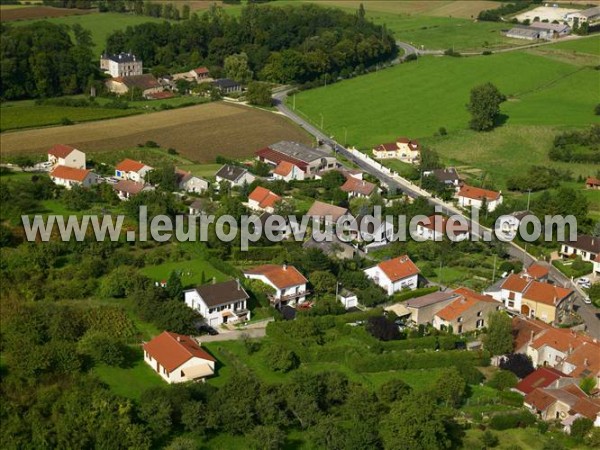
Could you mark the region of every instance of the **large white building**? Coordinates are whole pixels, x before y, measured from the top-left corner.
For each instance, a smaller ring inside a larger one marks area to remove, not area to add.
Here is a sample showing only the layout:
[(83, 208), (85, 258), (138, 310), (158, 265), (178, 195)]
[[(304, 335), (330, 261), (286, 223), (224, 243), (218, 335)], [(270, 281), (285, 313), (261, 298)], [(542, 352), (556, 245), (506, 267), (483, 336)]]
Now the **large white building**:
[(86, 169), (86, 157), (85, 153), (71, 146), (60, 144), (55, 144), (48, 152), (48, 162), (52, 168), (59, 166), (64, 166), (79, 169)]
[(135, 76), (143, 74), (143, 62), (131, 53), (107, 54), (106, 53), (101, 56), (100, 63), (100, 67), (103, 72), (110, 74), (113, 78)]
[(403, 290), (415, 290), (418, 286), (418, 278), (420, 271), (418, 268), (406, 254), (380, 263), (377, 265), (365, 270), (364, 273), (378, 285), (384, 289), (390, 295)]
[(274, 289), (274, 293), (269, 296), (271, 303), (276, 306), (280, 307), (288, 304), (292, 306), (303, 303), (309, 293), (307, 290), (307, 280), (294, 266), (290, 266), (286, 264), (281, 265), (267, 264), (244, 271), (244, 276), (249, 279), (259, 280), (268, 285)]
[(70, 189), (74, 186), (89, 187), (97, 183), (98, 178), (97, 175), (89, 170), (63, 166), (56, 166), (50, 174), (51, 181), (57, 185), (65, 187), (66, 189)]
[(487, 210), (490, 212), (494, 211), (503, 201), (502, 193), (471, 186), (463, 185), (460, 189), (457, 195), (459, 206), (464, 207), (476, 208), (481, 209), (484, 204), (485, 199)]
[(250, 319), (250, 312), (247, 307), (248, 295), (237, 279), (224, 282), (210, 284), (206, 284), (184, 292), (185, 303), (189, 307), (199, 312), (204, 318), (208, 325), (215, 327), (225, 323), (235, 323)]

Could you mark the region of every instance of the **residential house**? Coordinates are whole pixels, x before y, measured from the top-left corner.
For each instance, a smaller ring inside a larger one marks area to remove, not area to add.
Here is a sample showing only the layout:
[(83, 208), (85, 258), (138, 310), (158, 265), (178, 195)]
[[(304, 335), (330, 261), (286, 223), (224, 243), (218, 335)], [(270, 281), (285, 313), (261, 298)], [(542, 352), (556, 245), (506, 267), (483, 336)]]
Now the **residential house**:
[(273, 178), (279, 180), (283, 180), (287, 182), (294, 180), (304, 180), (304, 171), (298, 166), (288, 161), (282, 160), (276, 167), (273, 171)]
[(379, 159), (394, 158), (407, 163), (416, 164), (419, 162), (420, 158), (421, 147), (418, 141), (403, 137), (398, 137), (395, 142), (382, 144), (372, 150), (374, 157)]
[(199, 67), (195, 69), (192, 69), (189, 73), (192, 78), (198, 83), (204, 81), (208, 79), (210, 79), (210, 72), (208, 68), (204, 67)]
[(567, 432), (570, 431), (570, 427), (574, 420), (580, 417), (585, 417), (593, 421), (595, 426), (600, 426), (600, 399), (589, 397), (575, 382), (559, 388), (537, 388), (525, 396), (524, 401), (524, 405), (534, 414), (544, 421), (549, 421), (560, 420)]
[(600, 343), (595, 339), (590, 338), (586, 336), (581, 336), (581, 338), (573, 344), (572, 343), (568, 353), (558, 365), (559, 369), (566, 374), (575, 378), (593, 378), (596, 382), (596, 390), (600, 385)]
[(112, 186), (114, 190), (117, 194), (120, 200), (124, 201), (128, 200), (143, 191), (146, 187), (145, 183), (140, 182), (136, 182), (131, 180), (126, 179), (124, 180), (120, 180)]
[(362, 243), (363, 242), (367, 243), (365, 250), (368, 251), (373, 248), (379, 247), (387, 243), (392, 241), (394, 232), (393, 223), (383, 218), (379, 221), (375, 216), (367, 215), (358, 215), (344, 230), (346, 235), (351, 239)]
[(418, 279), (420, 271), (416, 265), (411, 260), (408, 255), (403, 255), (383, 262), (363, 271), (367, 276), (386, 291), (388, 295), (392, 295), (396, 292), (408, 289), (413, 290), (418, 287)]
[(218, 184), (222, 183), (226, 183), (233, 187), (241, 187), (245, 184), (250, 184), (254, 181), (256, 177), (249, 172), (248, 170), (238, 166), (230, 165), (226, 164), (217, 171), (216, 175), (216, 181)]
[(432, 323), (435, 328), (441, 330), (446, 330), (451, 327), (457, 334), (478, 330), (486, 326), (489, 315), (499, 309), (498, 302), (491, 297), (479, 294), (467, 288), (462, 287), (454, 291), (459, 297), (435, 313)]
[(209, 186), (209, 182), (202, 178), (194, 175), (190, 172), (177, 169), (175, 170), (176, 174), (177, 184), (179, 189), (189, 193), (194, 193), (199, 194), (207, 190)]
[(50, 173), (50, 178), (54, 184), (65, 187), (66, 189), (70, 189), (74, 186), (89, 187), (97, 183), (98, 178), (97, 175), (89, 170), (58, 165)]
[(526, 318), (522, 316), (514, 316), (512, 319), (512, 323), (514, 347), (514, 352), (526, 354), (529, 346), (533, 341), (534, 338), (540, 335), (546, 330), (554, 328), (552, 326), (539, 320)]
[(457, 195), (459, 207), (469, 207), (482, 209), (485, 203), (488, 212), (493, 212), (503, 201), (502, 193), (471, 186), (463, 185), (460, 189)]
[(600, 20), (600, 6), (596, 6), (584, 10), (580, 10), (572, 12), (566, 14), (565, 19), (570, 24), (580, 24), (585, 23), (594, 24)]
[(446, 185), (451, 186), (458, 188), (461, 182), (461, 180), (456, 169), (454, 168), (444, 168), (442, 169), (435, 169), (428, 171), (424, 171), (423, 174), (425, 176), (432, 176), (442, 183)]
[(197, 216), (203, 213), (207, 215), (214, 210), (214, 206), (211, 201), (207, 198), (202, 198), (194, 200), (189, 206), (188, 211), (189, 215), (193, 216)]
[(554, 388), (559, 387), (559, 380), (568, 376), (558, 370), (551, 367), (543, 367), (539, 367), (524, 378), (515, 386), (515, 390), (521, 394), (526, 395), (532, 392), (536, 389), (541, 388), (553, 387)]
[(105, 53), (101, 55), (100, 63), (100, 67), (103, 72), (109, 74), (114, 78), (136, 76), (143, 74), (143, 61), (139, 59), (133, 54), (129, 53), (109, 54)]
[(214, 327), (227, 323), (236, 323), (250, 319), (250, 311), (248, 310), (247, 303), (249, 296), (237, 279), (224, 282), (205, 284), (186, 291), (184, 293), (185, 302), (187, 306), (200, 313), (209, 326)]
[(129, 180), (140, 183), (144, 183), (146, 175), (154, 168), (145, 164), (140, 161), (136, 161), (131, 159), (125, 159), (115, 166), (115, 177), (121, 179), (125, 180)]
[(446, 216), (438, 214), (427, 217), (427, 221), (418, 222), (416, 229), (417, 234), (423, 239), (426, 240), (441, 241), (446, 237), (455, 242), (459, 242), (468, 239), (470, 233), (468, 224), (463, 223), (455, 219), (451, 220)]
[(343, 289), (339, 292), (338, 297), (339, 299), (344, 306), (346, 310), (358, 307), (358, 299), (357, 295), (347, 289)]
[(336, 224), (339, 219), (345, 216), (349, 216), (349, 209), (321, 202), (317, 200), (313, 203), (311, 207), (308, 211), (306, 215), (310, 218), (318, 219), (320, 223), (331, 224)]
[(142, 74), (144, 75), (126, 76), (109, 79), (105, 83), (108, 91), (120, 95), (128, 94), (133, 90), (137, 90), (141, 93), (143, 97), (148, 98), (155, 94), (163, 91), (164, 89), (163, 85), (151, 74)]
[(340, 188), (343, 191), (347, 193), (349, 198), (368, 198), (372, 195), (381, 191), (375, 184), (369, 182), (364, 180), (360, 180), (353, 177), (348, 177), (345, 182)]
[(215, 358), (207, 352), (191, 337), (165, 331), (158, 336), (143, 345), (144, 355), (144, 361), (168, 383), (177, 383), (201, 380), (213, 375), (215, 371)]
[(299, 143), (288, 141), (281, 141), (256, 151), (257, 159), (276, 167), (284, 160), (300, 168), (304, 173), (304, 179), (310, 178), (314, 178), (317, 173), (326, 170), (337, 168), (339, 164), (334, 156), (327, 152), (309, 147)]
[(249, 279), (259, 280), (273, 288), (274, 292), (269, 297), (271, 304), (279, 308), (284, 305), (290, 305), (292, 306), (303, 303), (309, 293), (306, 286), (308, 281), (294, 266), (290, 266), (286, 264), (281, 265), (267, 264), (244, 271), (244, 276)]
[(317, 248), (327, 255), (341, 260), (352, 259), (358, 254), (363, 254), (356, 247), (339, 239), (334, 232), (330, 240), (323, 240), (319, 242), (312, 237), (304, 242), (302, 246), (304, 249), (313, 248)]
[(500, 217), (500, 223), (496, 227), (496, 232), (499, 232), (505, 235), (507, 238), (516, 236), (518, 232), (521, 221), (526, 217), (533, 214), (531, 212), (526, 210), (524, 211), (515, 211), (509, 215), (505, 215)]
[(537, 318), (548, 323), (552, 323), (560, 321), (570, 310), (573, 297), (573, 291), (569, 289), (549, 283), (537, 281), (530, 276), (511, 274), (504, 281), (501, 285), (499, 292), (490, 292), (489, 294), (497, 300), (502, 302), (507, 309), (524, 315), (530, 318)]
[(81, 151), (69, 145), (55, 144), (48, 152), (48, 162), (52, 168), (59, 166), (64, 166), (79, 169), (86, 169), (86, 155)]
[(596, 275), (600, 275), (600, 252), (592, 262), (593, 264), (593, 273)]
[(416, 325), (421, 325), (432, 324), (436, 313), (460, 297), (460, 295), (454, 292), (435, 292), (394, 304), (385, 308), (385, 310), (394, 312), (399, 317), (403, 317)]
[(600, 189), (600, 179), (599, 179), (595, 177), (588, 177), (585, 182), (587, 190), (588, 189)]
[(242, 93), (242, 86), (238, 83), (233, 80), (226, 78), (221, 79), (213, 80), (212, 84), (221, 92), (221, 94), (225, 96), (231, 94), (238, 93)]
[(297, 227), (291, 224), (288, 218), (270, 213), (265, 211), (259, 217), (262, 227), (263, 233), (271, 233), (275, 236), (279, 236), (283, 239), (288, 239), (297, 229)]
[(537, 262), (533, 263), (521, 273), (521, 277), (538, 281), (544, 282), (548, 281), (549, 273), (549, 268), (541, 263)]
[(275, 211), (276, 204), (282, 201), (282, 198), (278, 195), (267, 189), (261, 186), (257, 186), (249, 195), (247, 205), (251, 209), (257, 211), (264, 211), (273, 214)]
[(581, 257), (581, 260), (591, 262), (600, 254), (600, 238), (588, 235), (578, 235), (575, 240), (569, 240), (563, 243), (560, 250), (560, 254), (565, 258), (573, 258), (577, 256)]

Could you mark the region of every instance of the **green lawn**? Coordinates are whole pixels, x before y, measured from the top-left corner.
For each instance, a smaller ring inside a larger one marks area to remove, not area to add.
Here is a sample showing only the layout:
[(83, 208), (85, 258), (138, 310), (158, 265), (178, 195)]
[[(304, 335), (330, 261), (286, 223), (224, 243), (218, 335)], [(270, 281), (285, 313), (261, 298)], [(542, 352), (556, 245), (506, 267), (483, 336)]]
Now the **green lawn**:
[(141, 349), (135, 349), (136, 356), (135, 360), (131, 362), (131, 366), (125, 368), (102, 365), (94, 368), (93, 371), (102, 381), (108, 384), (115, 394), (136, 400), (139, 399), (143, 391), (149, 388), (166, 384), (143, 360)]
[(600, 34), (592, 37), (581, 39), (561, 42), (547, 46), (547, 48), (551, 48), (555, 49), (571, 51), (571, 52), (592, 54), (600, 57)]
[(174, 271), (180, 271), (182, 283), (185, 287), (191, 287), (195, 285), (201, 284), (204, 272), (204, 279), (205, 283), (210, 282), (214, 276), (217, 281), (226, 281), (229, 277), (216, 269), (203, 259), (197, 258), (184, 261), (174, 262), (168, 262), (163, 264), (152, 266), (146, 266), (140, 271), (146, 276), (156, 281), (167, 280), (170, 274)]
[(183, 164), (178, 166), (180, 169), (192, 172), (194, 175), (199, 176), (205, 178), (209, 178), (214, 177), (216, 173), (222, 166), (222, 164)]
[(140, 113), (142, 111), (135, 109), (126, 109), (91, 108), (44, 105), (35, 106), (32, 101), (27, 101), (21, 104), (16, 102), (4, 105), (0, 108), (0, 130), (3, 131), (25, 128), (37, 127), (62, 124), (63, 119), (68, 119), (72, 122), (83, 122), (121, 117)]
[[(142, 23), (151, 22), (159, 23), (165, 20), (144, 16), (138, 16), (131, 14), (109, 13), (92, 13), (90, 14), (78, 15), (45, 19), (50, 22), (57, 24), (63, 24), (71, 26), (76, 23), (91, 31), (93, 41), (95, 45), (94, 52), (99, 56), (106, 47), (106, 40), (109, 35), (118, 30), (123, 30), (129, 26), (134, 26)], [(36, 22), (38, 20), (21, 20), (13, 23), (17, 26), (20, 26)]]

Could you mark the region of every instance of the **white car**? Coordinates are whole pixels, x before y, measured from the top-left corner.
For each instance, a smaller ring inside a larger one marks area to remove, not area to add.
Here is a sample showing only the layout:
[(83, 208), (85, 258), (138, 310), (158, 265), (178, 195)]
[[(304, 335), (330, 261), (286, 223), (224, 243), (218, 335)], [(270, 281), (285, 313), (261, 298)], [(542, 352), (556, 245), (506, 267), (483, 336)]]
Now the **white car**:
[(592, 302), (589, 296), (588, 297), (584, 297), (583, 302), (588, 305), (591, 304), (592, 304)]
[(584, 277), (577, 279), (577, 283), (582, 285), (585, 284), (590, 284), (590, 282), (589, 278)]

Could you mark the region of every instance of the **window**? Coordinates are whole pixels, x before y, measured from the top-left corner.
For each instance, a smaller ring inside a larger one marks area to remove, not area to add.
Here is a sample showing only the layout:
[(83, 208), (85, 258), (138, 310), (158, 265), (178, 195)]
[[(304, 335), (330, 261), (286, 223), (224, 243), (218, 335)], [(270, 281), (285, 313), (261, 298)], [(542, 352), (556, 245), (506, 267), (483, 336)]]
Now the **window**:
[(508, 306), (512, 308), (514, 307), (514, 301), (508, 301)]
[(482, 315), (482, 311), (480, 311), (477, 313), (477, 317), (481, 317)]
[(476, 322), (476, 328), (482, 328), (484, 325), (484, 321), (485, 320), (481, 319)]
[(462, 317), (458, 317), (457, 322), (461, 323), (463, 320), (463, 318)]

